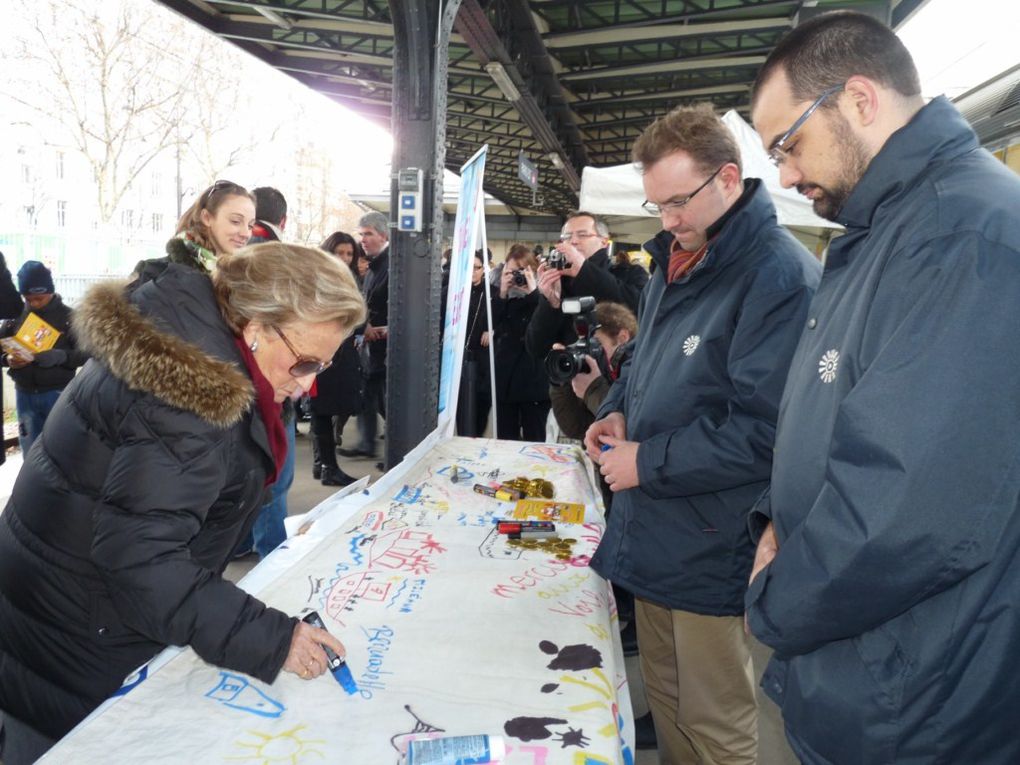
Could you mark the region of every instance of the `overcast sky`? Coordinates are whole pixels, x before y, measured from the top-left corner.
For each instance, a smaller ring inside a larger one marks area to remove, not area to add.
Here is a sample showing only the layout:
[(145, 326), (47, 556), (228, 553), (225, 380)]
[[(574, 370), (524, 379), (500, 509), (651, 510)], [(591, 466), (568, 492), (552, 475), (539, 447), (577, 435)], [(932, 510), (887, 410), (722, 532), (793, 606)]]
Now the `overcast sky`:
[(913, 56), (921, 74), (923, 94), (928, 98), (943, 94), (953, 98), (1020, 63), (1020, 0), (930, 0), (927, 4), (899, 30), (899, 35)]

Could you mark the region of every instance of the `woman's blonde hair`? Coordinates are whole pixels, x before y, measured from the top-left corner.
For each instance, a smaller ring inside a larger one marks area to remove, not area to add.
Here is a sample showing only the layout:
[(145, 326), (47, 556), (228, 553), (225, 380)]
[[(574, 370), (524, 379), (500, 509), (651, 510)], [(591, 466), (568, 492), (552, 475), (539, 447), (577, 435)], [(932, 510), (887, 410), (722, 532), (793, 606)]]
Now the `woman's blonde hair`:
[(215, 253), (215, 247), (210, 235), (208, 226), (201, 220), (201, 213), (204, 209), (214, 216), (222, 204), (229, 198), (233, 196), (243, 196), (248, 198), (255, 204), (256, 200), (253, 194), (244, 187), (229, 181), (219, 180), (204, 190), (195, 201), (182, 215), (178, 222), (177, 228), (175, 233), (179, 234), (185, 232), (194, 242)]
[(365, 303), (350, 269), (339, 259), (317, 248), (276, 242), (266, 242), (242, 248), (233, 254), (219, 256), (212, 278), (218, 301), (226, 322), (238, 336), (252, 320), (268, 326), (282, 327), (298, 322), (314, 323), (337, 321), (348, 331), (365, 321), (366, 314)]

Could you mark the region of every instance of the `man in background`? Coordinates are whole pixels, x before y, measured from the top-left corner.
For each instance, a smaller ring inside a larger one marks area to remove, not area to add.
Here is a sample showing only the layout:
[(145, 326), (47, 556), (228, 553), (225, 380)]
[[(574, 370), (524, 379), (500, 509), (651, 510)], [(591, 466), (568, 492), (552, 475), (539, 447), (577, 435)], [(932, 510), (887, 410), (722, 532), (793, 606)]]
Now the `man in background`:
[(269, 241), (282, 241), (283, 233), (287, 220), (287, 203), (283, 194), (273, 187), (263, 186), (252, 190), (256, 203), (256, 221), (252, 229), (251, 236), (248, 243), (252, 244)]
[(562, 228), (557, 252), (562, 256), (564, 268), (549, 267), (548, 259), (538, 268), (539, 303), (528, 326), (525, 341), (527, 350), (535, 359), (543, 361), (554, 343), (570, 344), (576, 339), (572, 318), (562, 313), (561, 302), (564, 297), (592, 297), (598, 302), (610, 301), (625, 305), (632, 311), (637, 312), (641, 293), (648, 280), (648, 273), (639, 265), (631, 263), (625, 258), (611, 259), (609, 253), (609, 230), (605, 222), (590, 213), (580, 211), (570, 214)]
[(383, 213), (373, 212), (365, 215), (359, 220), (358, 231), (362, 247), (369, 263), (362, 290), (368, 308), (368, 320), (362, 332), (362, 366), (364, 378), (363, 410), (358, 419), (361, 444), (352, 449), (340, 448), (340, 455), (347, 457), (375, 457), (379, 414), (385, 419), (387, 362), (389, 254), (389, 221)]
[[(282, 415), (287, 441), (287, 456), (275, 483), (271, 487), (269, 500), (262, 508), (245, 543), (239, 547), (242, 554), (254, 549), (263, 559), (286, 539), (286, 531), (284, 521), (288, 514), (287, 496), (293, 483), (296, 461), (296, 413), (297, 403), (288, 399), (283, 402)], [(287, 219), (287, 203), (283, 194), (273, 187), (263, 186), (252, 190), (256, 203), (256, 221), (252, 229), (249, 245), (270, 241), (282, 241)]]

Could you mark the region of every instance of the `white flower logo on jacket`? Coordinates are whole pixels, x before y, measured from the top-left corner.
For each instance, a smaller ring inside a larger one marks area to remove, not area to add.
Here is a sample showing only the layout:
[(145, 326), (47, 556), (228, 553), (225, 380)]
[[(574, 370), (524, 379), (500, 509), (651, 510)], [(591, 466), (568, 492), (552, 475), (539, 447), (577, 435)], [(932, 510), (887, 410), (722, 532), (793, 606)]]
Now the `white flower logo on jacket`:
[(839, 353), (836, 349), (831, 349), (822, 356), (819, 362), (818, 369), (819, 375), (823, 383), (830, 383), (834, 381), (836, 377), (839, 364)]
[(683, 353), (687, 356), (693, 355), (700, 343), (700, 335), (692, 335), (685, 339), (682, 347)]

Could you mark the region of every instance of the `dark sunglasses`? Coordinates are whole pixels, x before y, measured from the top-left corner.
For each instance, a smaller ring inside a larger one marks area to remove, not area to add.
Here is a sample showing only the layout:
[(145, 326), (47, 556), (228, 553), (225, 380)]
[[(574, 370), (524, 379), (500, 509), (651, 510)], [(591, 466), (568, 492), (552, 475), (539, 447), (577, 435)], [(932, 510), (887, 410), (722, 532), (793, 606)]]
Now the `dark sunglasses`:
[(310, 357), (305, 356), (298, 352), (293, 345), (279, 328), (274, 326), (273, 328), (291, 352), (296, 357), (296, 362), (288, 370), (290, 375), (295, 378), (304, 377), (310, 375), (317, 375), (327, 369), (332, 365), (332, 360), (323, 361)]

